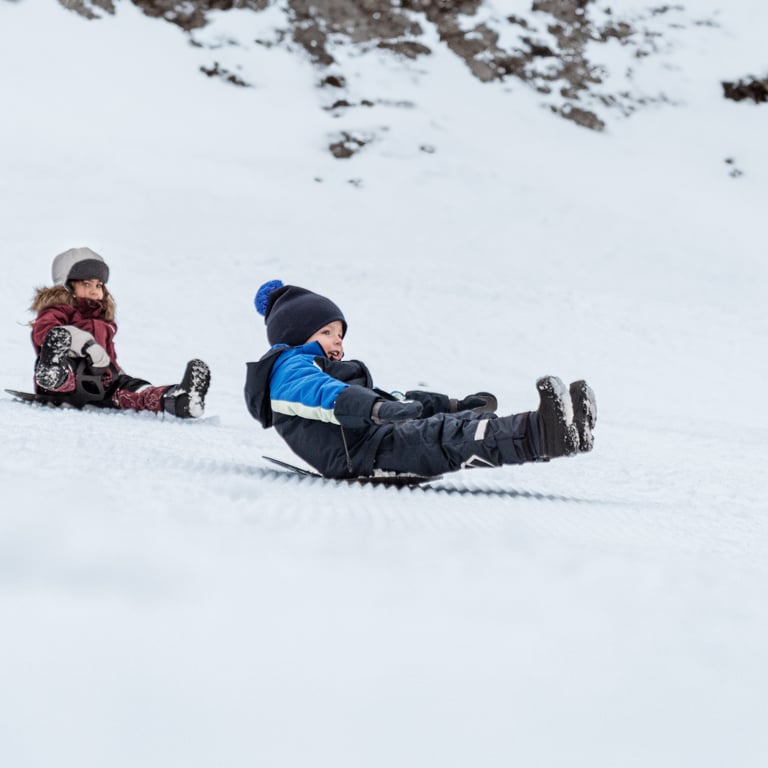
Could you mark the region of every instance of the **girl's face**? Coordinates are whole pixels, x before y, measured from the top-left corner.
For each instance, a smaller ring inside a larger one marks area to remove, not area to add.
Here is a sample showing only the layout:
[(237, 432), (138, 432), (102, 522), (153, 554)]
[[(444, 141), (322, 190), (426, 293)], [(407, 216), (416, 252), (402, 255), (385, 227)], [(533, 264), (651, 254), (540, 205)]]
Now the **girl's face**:
[(86, 280), (78, 280), (72, 281), (74, 296), (78, 298), (90, 299), (98, 301), (102, 301), (104, 297), (104, 286), (102, 282), (96, 279), (90, 279)]
[(343, 345), (343, 326), (341, 321), (333, 321), (320, 329), (309, 338), (305, 343), (309, 343), (315, 341), (319, 342), (325, 354), (329, 359), (336, 360), (341, 360), (344, 354)]

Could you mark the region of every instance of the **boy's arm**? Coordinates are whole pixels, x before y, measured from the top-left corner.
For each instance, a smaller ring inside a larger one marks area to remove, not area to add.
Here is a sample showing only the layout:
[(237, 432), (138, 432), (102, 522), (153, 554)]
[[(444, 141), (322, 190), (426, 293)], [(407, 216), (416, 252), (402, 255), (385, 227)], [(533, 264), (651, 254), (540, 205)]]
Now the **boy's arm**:
[(359, 428), (374, 424), (411, 419), (421, 417), (422, 405), (417, 402), (384, 401), (377, 392), (366, 387), (342, 382), (328, 375), (307, 355), (289, 355), (275, 363), (270, 382), (271, 409), (276, 413), (332, 423), (351, 428)]
[(451, 398), (444, 394), (424, 391), (407, 391), (404, 396), (409, 400), (420, 402), (423, 407), (423, 418), (439, 413), (455, 413), (465, 411), (473, 411), (477, 413), (491, 413), (496, 411), (498, 406), (496, 397), (490, 393), (482, 392), (469, 395), (461, 399)]
[(382, 424), (422, 418), (423, 405), (415, 401), (384, 398), (379, 391), (355, 385), (351, 385), (343, 392), (339, 396), (334, 407), (334, 411), (341, 425), (356, 428), (364, 427), (373, 424)]
[(339, 395), (350, 386), (326, 374), (314, 364), (311, 356), (299, 354), (300, 355), (287, 355), (277, 361), (274, 367), (270, 381), (270, 395), (272, 411), (276, 413), (338, 424), (340, 423), (334, 413), (334, 405)]

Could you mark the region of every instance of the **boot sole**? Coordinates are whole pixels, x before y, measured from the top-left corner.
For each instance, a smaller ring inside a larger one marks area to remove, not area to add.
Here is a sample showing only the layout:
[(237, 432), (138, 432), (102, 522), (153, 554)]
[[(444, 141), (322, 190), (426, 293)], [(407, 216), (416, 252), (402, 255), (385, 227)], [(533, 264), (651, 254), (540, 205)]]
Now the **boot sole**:
[(579, 452), (590, 452), (594, 446), (594, 439), (593, 430), (596, 423), (597, 416), (596, 399), (593, 391), (583, 379), (571, 383), (569, 389), (574, 415), (573, 420), (579, 434)]
[(563, 455), (572, 455), (578, 452), (580, 443), (578, 431), (573, 422), (573, 408), (568, 391), (563, 383), (557, 376), (546, 376), (537, 380), (536, 384), (542, 401), (549, 400), (553, 405), (558, 424), (555, 435), (546, 434), (546, 425), (542, 423), (542, 453), (548, 458), (553, 458)]
[(204, 410), (204, 400), (210, 386), (211, 375), (209, 366), (202, 360), (196, 359), (189, 362), (180, 386), (188, 393), (188, 409), (190, 417), (197, 418), (202, 417)]
[(55, 327), (49, 332), (41, 348), (39, 359), (35, 373), (35, 380), (39, 387), (50, 390), (54, 390), (58, 387), (62, 386), (67, 376), (67, 367), (61, 363), (66, 356), (72, 344), (71, 335), (67, 329)]

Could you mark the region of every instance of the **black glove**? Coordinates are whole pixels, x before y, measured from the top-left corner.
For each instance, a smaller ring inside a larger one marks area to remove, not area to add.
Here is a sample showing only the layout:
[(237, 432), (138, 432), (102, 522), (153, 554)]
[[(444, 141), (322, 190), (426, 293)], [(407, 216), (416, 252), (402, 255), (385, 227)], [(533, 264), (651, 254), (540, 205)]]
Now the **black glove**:
[(446, 394), (417, 390), (410, 390), (405, 393), (406, 400), (411, 400), (416, 401), (422, 404), (422, 418), (427, 418), (435, 414), (451, 412), (451, 404), (453, 401)]
[(404, 401), (395, 400), (389, 401), (378, 399), (374, 402), (371, 414), (371, 420), (376, 424), (380, 424), (417, 419), (421, 418), (422, 412), (422, 404), (418, 402)]
[(496, 411), (498, 406), (496, 397), (490, 393), (484, 392), (479, 392), (465, 397), (460, 400), (451, 400), (450, 412), (471, 411), (478, 413), (491, 413)]

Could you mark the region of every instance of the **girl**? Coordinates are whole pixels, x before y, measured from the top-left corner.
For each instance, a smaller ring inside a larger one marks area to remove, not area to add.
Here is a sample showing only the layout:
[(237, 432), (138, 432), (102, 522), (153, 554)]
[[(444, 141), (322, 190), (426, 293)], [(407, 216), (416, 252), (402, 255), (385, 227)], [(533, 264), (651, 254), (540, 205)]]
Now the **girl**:
[(35, 392), (42, 394), (55, 394), (58, 400), (80, 407), (86, 404), (103, 407), (157, 412), (164, 411), (182, 418), (202, 417), (210, 379), (209, 367), (202, 361), (195, 359), (188, 363), (180, 384), (168, 386), (153, 386), (147, 381), (129, 376), (119, 367), (114, 343), (117, 327), (115, 320), (115, 304), (106, 286), (109, 276), (109, 269), (103, 258), (88, 247), (68, 249), (54, 258), (52, 268), (53, 286), (37, 290), (31, 308), (38, 316), (32, 323), (32, 341), (38, 356), (35, 367)]
[(542, 461), (592, 450), (596, 410), (594, 394), (585, 381), (574, 382), (567, 390), (559, 378), (549, 375), (536, 381), (541, 403), (536, 411), (496, 417), (496, 398), (485, 392), (456, 400), (439, 393), (408, 391), (402, 401), (374, 387), (369, 369), (360, 361), (342, 361), (347, 323), (340, 309), (329, 299), (297, 286), (284, 285), (278, 280), (263, 284), (256, 295), (256, 308), (264, 317), (271, 349), (257, 362), (248, 363), (245, 397), (249, 412), (266, 428), (274, 426), (293, 451), (327, 478), (351, 478), (395, 473), (434, 476), (464, 468)]

